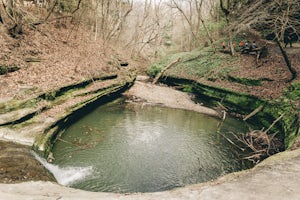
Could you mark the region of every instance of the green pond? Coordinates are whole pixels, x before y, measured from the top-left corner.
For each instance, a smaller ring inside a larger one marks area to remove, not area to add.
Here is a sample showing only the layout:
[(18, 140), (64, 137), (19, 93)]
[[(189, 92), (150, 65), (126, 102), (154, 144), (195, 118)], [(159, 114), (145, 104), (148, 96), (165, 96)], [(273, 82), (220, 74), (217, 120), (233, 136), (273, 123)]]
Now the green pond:
[[(68, 128), (64, 132), (54, 145), (53, 152), (55, 159), (53, 164), (45, 164), (55, 176), (59, 183), (72, 187), (90, 191), (117, 192), (123, 193), (132, 192), (151, 192), (168, 190), (177, 187), (208, 181), (228, 173), (241, 170), (247, 167), (241, 160), (241, 156), (224, 137), (217, 133), (217, 127), (220, 120), (216, 118), (190, 111), (159, 107), (153, 107), (127, 103), (123, 100), (119, 100), (99, 107), (79, 120)], [(232, 139), (230, 132), (244, 132), (249, 129), (241, 122), (235, 119), (227, 118), (221, 129), (221, 133)]]

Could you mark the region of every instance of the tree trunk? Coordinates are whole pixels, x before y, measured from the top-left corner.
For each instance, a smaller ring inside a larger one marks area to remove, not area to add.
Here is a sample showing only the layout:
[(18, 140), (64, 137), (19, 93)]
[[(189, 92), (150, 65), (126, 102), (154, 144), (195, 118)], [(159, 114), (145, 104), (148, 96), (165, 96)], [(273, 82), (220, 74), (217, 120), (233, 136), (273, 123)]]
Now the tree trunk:
[(1, 7), (0, 10), (0, 23), (4, 24), (3, 23), (2, 15), (1, 11)]
[(230, 51), (232, 56), (235, 56), (235, 50), (233, 45), (233, 41), (232, 32), (233, 31), (229, 30), (229, 41)]
[(14, 1), (13, 0), (9, 0), (7, 6), (7, 11), (10, 16), (14, 17)]
[(207, 36), (213, 48), (214, 52), (215, 54), (216, 52), (216, 48), (213, 42), (214, 42), (212, 37), (205, 23), (205, 22), (201, 16), (201, 19), (200, 19), (205, 30)]
[(287, 67), (290, 72), (292, 76), (291, 79), (288, 80), (288, 82), (290, 82), (297, 78), (297, 72), (292, 66), (287, 54), (279, 40), (277, 36), (276, 38), (276, 42), (278, 46), (279, 47), (285, 62)]

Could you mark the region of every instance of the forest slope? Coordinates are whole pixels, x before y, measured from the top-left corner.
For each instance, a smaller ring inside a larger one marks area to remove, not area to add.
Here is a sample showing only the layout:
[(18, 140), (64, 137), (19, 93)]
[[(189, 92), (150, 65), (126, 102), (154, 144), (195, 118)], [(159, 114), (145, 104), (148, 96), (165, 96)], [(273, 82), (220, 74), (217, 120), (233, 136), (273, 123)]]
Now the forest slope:
[[(35, 30), (29, 29), (25, 29), (23, 34), (18, 38), (14, 38), (10, 37), (4, 25), (0, 23), (0, 65), (2, 73), (0, 76), (0, 100), (15, 98), (19, 100), (26, 99), (33, 95), (51, 90), (60, 87), (95, 77), (114, 74), (118, 71), (118, 62), (127, 61), (127, 57), (122, 55), (122, 51), (119, 51), (108, 46), (103, 46), (100, 40), (94, 41), (93, 33), (87, 30), (82, 26), (77, 26), (70, 23), (65, 24), (65, 27), (58, 27), (54, 24), (47, 24), (41, 25)], [(18, 67), (20, 70), (8, 73), (10, 67)], [(131, 61), (130, 65), (135, 65)]]
[[(281, 96), (283, 91), (291, 84), (295, 84), (299, 83), (300, 79), (299, 75), (292, 83), (289, 82), (291, 74), (285, 64), (284, 59), (277, 45), (271, 41), (261, 40), (258, 38), (249, 38), (257, 41), (258, 46), (261, 47), (266, 45), (268, 50), (268, 54), (266, 57), (256, 60), (256, 55), (244, 54), (236, 53), (236, 56), (232, 56), (226, 53), (222, 53), (221, 44), (218, 52), (216, 53), (211, 52), (209, 48), (202, 49), (184, 53), (180, 53), (169, 56), (157, 63), (152, 65), (148, 70), (149, 74), (154, 75), (162, 68), (178, 58), (182, 58), (182, 62), (173, 67), (166, 72), (165, 75), (180, 78), (195, 80), (205, 84), (221, 87), (267, 99), (275, 99)], [(286, 50), (293, 66), (299, 74), (300, 72), (300, 43), (296, 43), (291, 47), (287, 47)]]

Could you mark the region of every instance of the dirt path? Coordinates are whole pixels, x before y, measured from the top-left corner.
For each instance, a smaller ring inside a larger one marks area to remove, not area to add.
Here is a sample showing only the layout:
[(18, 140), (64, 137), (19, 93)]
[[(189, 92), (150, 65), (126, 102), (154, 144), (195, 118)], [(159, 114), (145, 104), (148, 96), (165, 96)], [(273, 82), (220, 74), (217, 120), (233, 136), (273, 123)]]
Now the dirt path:
[(143, 104), (157, 105), (174, 108), (181, 109), (189, 110), (197, 112), (206, 114), (212, 116), (219, 116), (219, 113), (212, 109), (197, 104), (192, 101), (190, 96), (186, 93), (178, 91), (168, 87), (160, 86), (147, 83), (140, 81), (136, 81), (134, 85), (130, 90), (125, 93), (126, 97), (127, 95), (131, 101), (136, 102), (140, 102)]

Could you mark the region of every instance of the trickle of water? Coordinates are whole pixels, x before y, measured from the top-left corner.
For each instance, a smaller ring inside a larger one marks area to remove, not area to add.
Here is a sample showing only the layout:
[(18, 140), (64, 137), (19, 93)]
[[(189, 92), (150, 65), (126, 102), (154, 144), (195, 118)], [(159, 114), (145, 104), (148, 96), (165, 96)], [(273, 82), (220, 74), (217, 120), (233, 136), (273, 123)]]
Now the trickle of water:
[(71, 185), (77, 182), (77, 181), (81, 181), (86, 177), (92, 174), (93, 172), (93, 168), (92, 166), (86, 167), (60, 167), (56, 165), (49, 163), (43, 158), (33, 152), (33, 153), (35, 157), (45, 168), (51, 172), (56, 179), (59, 184), (67, 186)]

